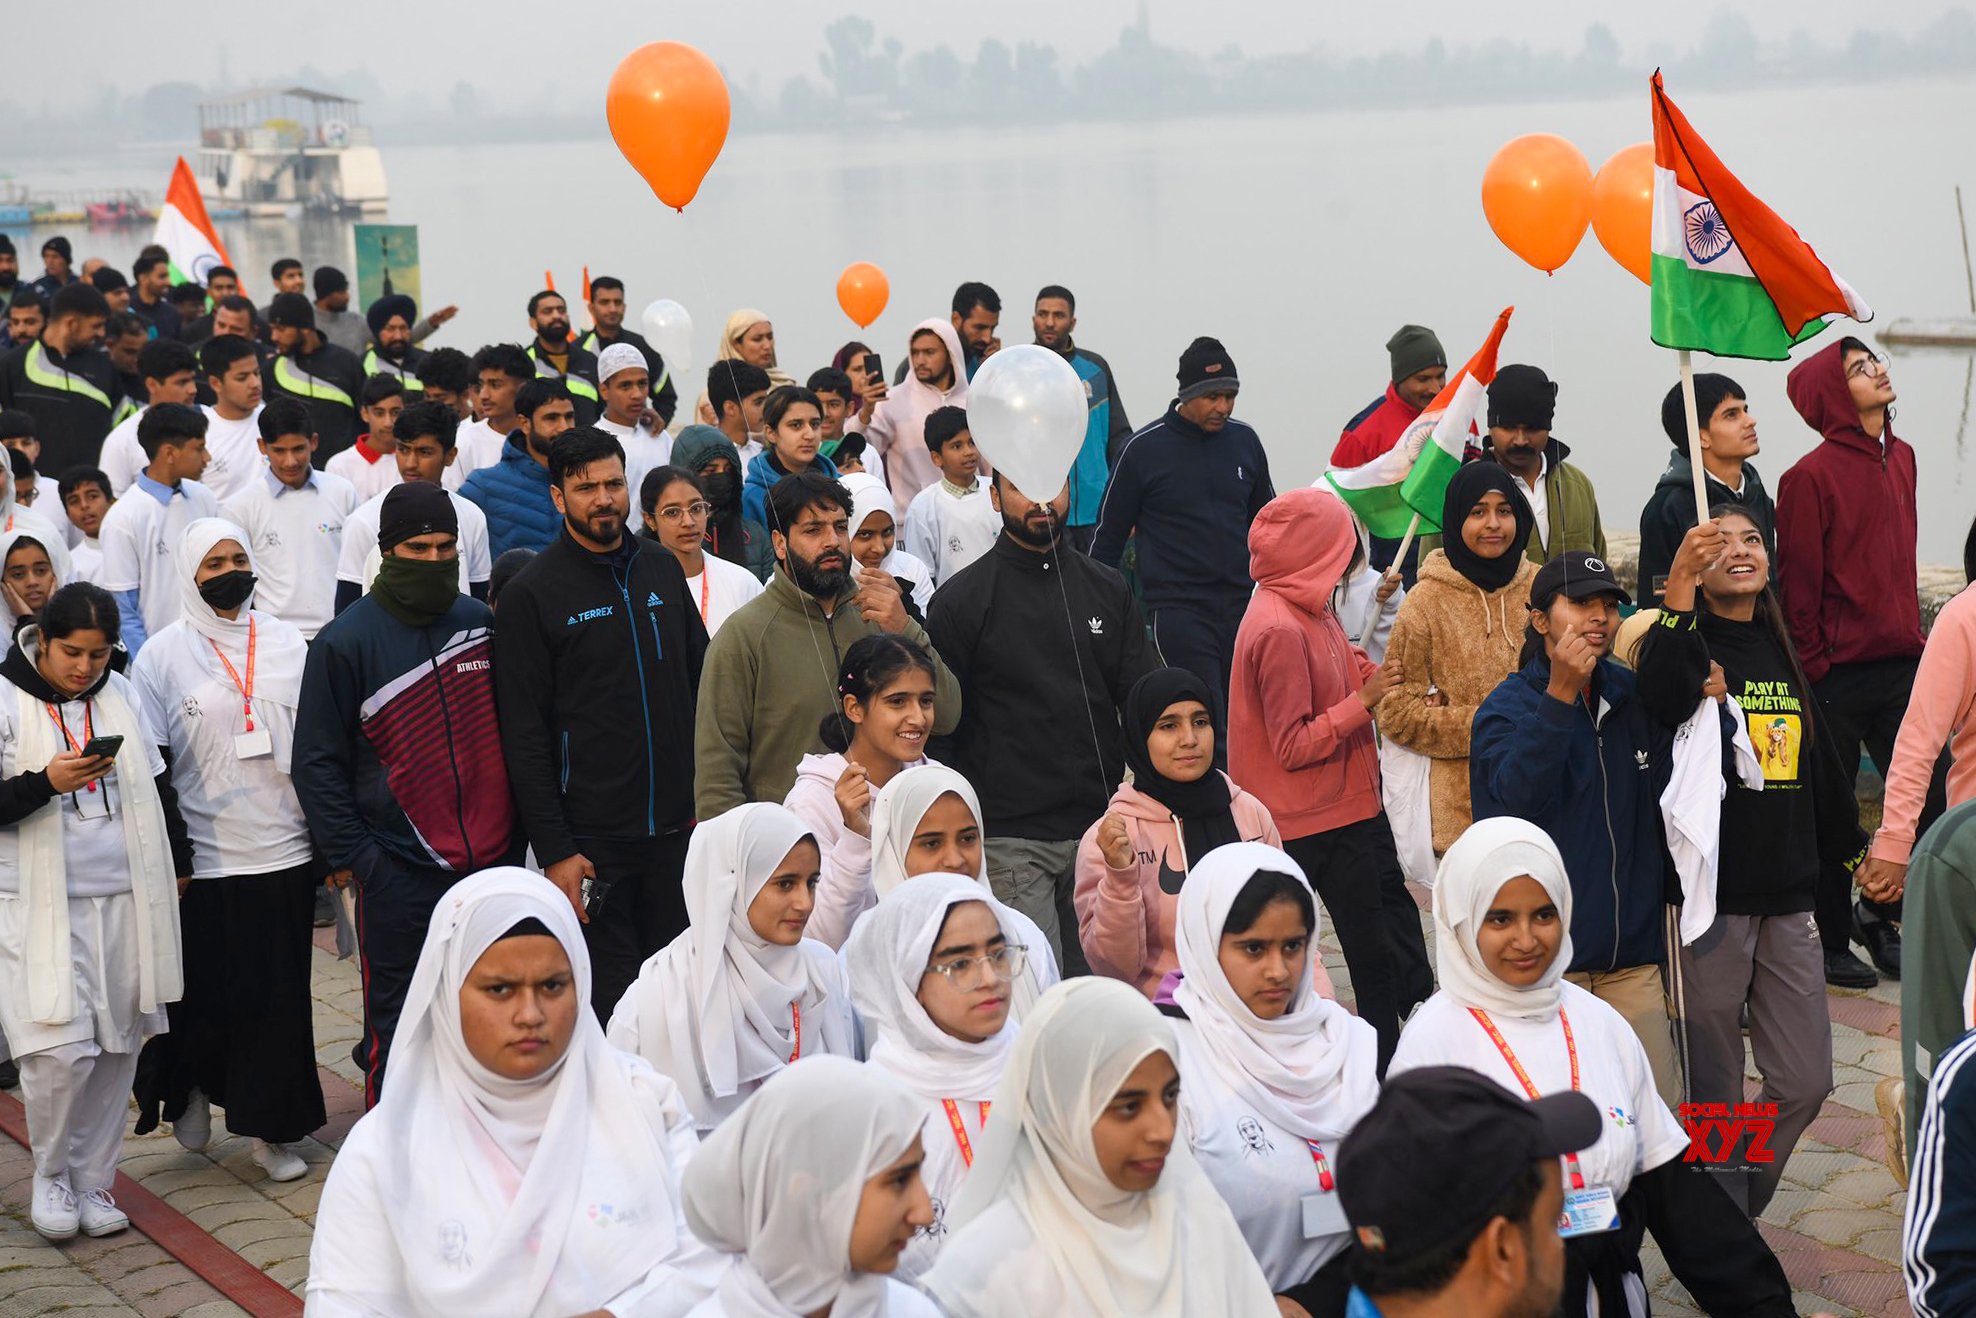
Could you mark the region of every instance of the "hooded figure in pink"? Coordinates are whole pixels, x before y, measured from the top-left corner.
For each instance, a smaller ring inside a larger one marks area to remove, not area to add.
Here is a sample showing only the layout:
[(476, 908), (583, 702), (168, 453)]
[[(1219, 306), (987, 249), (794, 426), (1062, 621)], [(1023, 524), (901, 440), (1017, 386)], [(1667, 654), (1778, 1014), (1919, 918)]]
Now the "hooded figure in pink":
[(914, 328), (911, 338), (908, 376), (877, 407), (865, 432), (867, 440), (883, 456), (889, 485), (898, 507), (908, 507), (916, 493), (941, 479), (924, 441), (925, 419), (940, 406), (967, 406), (967, 380), (960, 340), (947, 315), (925, 319)]

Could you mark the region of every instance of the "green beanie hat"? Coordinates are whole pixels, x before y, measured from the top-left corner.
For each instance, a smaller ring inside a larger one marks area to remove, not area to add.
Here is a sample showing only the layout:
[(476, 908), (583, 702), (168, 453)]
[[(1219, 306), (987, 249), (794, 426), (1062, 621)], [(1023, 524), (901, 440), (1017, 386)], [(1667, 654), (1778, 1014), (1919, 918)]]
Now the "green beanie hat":
[(1391, 380), (1396, 383), (1431, 367), (1447, 367), (1447, 359), (1442, 345), (1433, 331), (1423, 326), (1408, 324), (1396, 332), (1386, 343), (1391, 362)]

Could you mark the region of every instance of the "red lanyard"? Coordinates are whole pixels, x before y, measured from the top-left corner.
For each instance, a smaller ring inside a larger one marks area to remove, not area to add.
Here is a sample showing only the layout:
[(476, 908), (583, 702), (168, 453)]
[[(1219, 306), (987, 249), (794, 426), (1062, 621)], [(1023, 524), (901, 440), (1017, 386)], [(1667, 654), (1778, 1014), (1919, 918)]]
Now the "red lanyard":
[[(72, 751), (80, 754), (83, 747), (75, 740), (54, 704), (44, 702), (45, 707)], [(85, 743), (93, 738), (92, 702), (84, 701)], [(97, 790), (96, 780), (85, 784), (86, 791), (93, 793)]]
[[(1531, 1099), (1541, 1097), (1540, 1092), (1527, 1072), (1512, 1051), (1498, 1028), (1483, 1010), (1471, 1007), (1470, 1012), (1489, 1036)], [(1565, 1012), (1560, 1008), (1560, 1018), (1568, 1053), (1570, 1072), (1570, 1087), (1574, 1092), (1580, 1090), (1580, 1074), (1573, 1033)], [(1585, 1185), (1576, 1152), (1565, 1155), (1572, 1189), (1581, 1190)]]
[(790, 1060), (791, 1064), (800, 1059), (801, 1054), (801, 1037), (800, 1002), (792, 1002), (793, 1050)]
[(710, 581), (711, 575), (703, 561), (702, 582), (700, 594), (700, 612), (704, 625), (708, 620)]
[[(973, 1158), (971, 1143), (956, 1103), (950, 1099), (943, 1099), (942, 1104), (966, 1166), (971, 1169)], [(991, 1103), (983, 1100), (979, 1105), (980, 1122), (984, 1128), (990, 1112)]]
[(1306, 1138), (1306, 1144), (1312, 1156), (1318, 1172), (1320, 1190), (1327, 1193), (1335, 1189), (1335, 1181), (1326, 1157), (1319, 1142)]
[(255, 622), (250, 615), (249, 622), (245, 682), (217, 644), (209, 637), (209, 642), (233, 683), (242, 696), (246, 732), (255, 731), (251, 706), (256, 666), (256, 639)]

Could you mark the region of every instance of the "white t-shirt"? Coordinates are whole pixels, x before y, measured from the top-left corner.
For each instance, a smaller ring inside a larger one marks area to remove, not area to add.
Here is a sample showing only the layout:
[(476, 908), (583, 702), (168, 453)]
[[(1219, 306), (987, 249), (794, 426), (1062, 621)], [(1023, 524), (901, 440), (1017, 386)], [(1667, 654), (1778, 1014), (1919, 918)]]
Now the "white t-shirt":
[[(932, 1203), (934, 1222), (916, 1232), (901, 1255), (896, 1275), (903, 1280), (915, 1279), (933, 1266), (952, 1228), (947, 1218), (970, 1170), (942, 1102), (925, 1102), (926, 1115), (921, 1134), (924, 1157), (920, 1173)], [(980, 1099), (955, 1101), (956, 1110), (976, 1157), (983, 1144), (984, 1121)]]
[(148, 465), (136, 432), (143, 413), (141, 411), (130, 416), (111, 430), (104, 440), (99, 457), (99, 467), (110, 479), (112, 497), (121, 498), (135, 481), (136, 477)]
[(663, 430), (654, 433), (637, 426), (623, 426), (601, 416), (595, 425), (616, 437), (624, 449), (627, 481), (635, 521), (642, 506), (640, 497), (644, 475), (669, 462), (674, 438)]
[[(151, 636), (132, 665), (131, 679), (149, 712), (149, 725), (169, 740), (172, 780), (194, 849), (193, 879), (272, 873), (307, 864), (312, 851), (308, 826), (291, 781), (294, 713), (257, 702), (254, 707), (255, 729), (267, 729), (273, 743), (272, 754), (240, 759), (234, 739), (246, 730), (242, 695), (219, 663), (211, 642), (182, 620)], [(256, 650), (263, 656), (277, 647), (306, 648), (302, 634), (277, 618), (264, 616), (256, 621)], [(228, 656), (245, 680), (244, 652)]]
[[(1180, 1129), (1200, 1166), (1228, 1205), (1273, 1291), (1279, 1292), (1304, 1283), (1349, 1244), (1348, 1229), (1307, 1239), (1302, 1228), (1302, 1200), (1322, 1193), (1315, 1159), (1303, 1138), (1278, 1126), (1226, 1081), (1200, 1044), (1198, 1031), (1190, 1020), (1173, 1020), (1182, 1053), (1177, 1063), (1186, 1078), (1181, 1090)], [(1335, 1172), (1338, 1147), (1325, 1145), (1324, 1154)], [(1350, 1115), (1349, 1124), (1356, 1124), (1363, 1112)]]
[(103, 589), (114, 592), (137, 589), (146, 635), (154, 635), (179, 617), (179, 584), (174, 562), (187, 526), (196, 519), (220, 516), (219, 502), (199, 481), (184, 480), (165, 505), (143, 487), (134, 485), (126, 496), (118, 499), (104, 516), (98, 532), (104, 558), (98, 583)]
[(1002, 520), (989, 498), (990, 478), (977, 475), (973, 493), (961, 497), (948, 490), (943, 480), (923, 488), (914, 498), (905, 513), (900, 548), (929, 566), (936, 587), (989, 551), (1002, 531)]
[[(356, 506), (345, 521), (335, 579), (355, 583), (368, 593), (372, 575), (366, 572), (366, 562), (377, 552), (383, 493)], [(459, 556), (465, 581), (474, 584), (485, 583), (491, 575), (492, 563), (486, 518), (479, 506), (455, 492), (447, 491), (459, 521)]]
[(716, 633), (727, 618), (742, 606), (762, 593), (764, 585), (753, 573), (710, 552), (702, 555), (704, 569), (702, 574), (686, 578), (687, 599), (700, 610), (709, 637)]
[(281, 485), (264, 466), (261, 474), (225, 504), (225, 515), (249, 534), (258, 578), (253, 608), (291, 623), (309, 640), (334, 616), (336, 572), (345, 524), (357, 501), (354, 489), (341, 476), (317, 471), (300, 490)]
[(223, 504), (244, 488), (267, 466), (258, 448), (260, 436), (258, 420), (262, 407), (258, 405), (245, 420), (231, 421), (221, 418), (214, 407), (201, 406), (208, 423), (206, 442), (208, 465), (200, 480)]
[[(1682, 1156), (1690, 1143), (1679, 1122), (1658, 1095), (1645, 1052), (1633, 1030), (1613, 1008), (1574, 984), (1563, 982), (1562, 1015), (1569, 1020), (1579, 1062), (1580, 1089), (1599, 1106), (1606, 1119), (1600, 1141), (1578, 1156), (1588, 1187), (1609, 1186), (1616, 1197), (1624, 1196), (1634, 1176)], [(1462, 1065), (1494, 1080), (1521, 1099), (1527, 1096), (1511, 1067), (1470, 1011), (1439, 991), (1423, 1005), (1405, 1027), (1389, 1068), (1389, 1075), (1428, 1065)], [(1542, 1095), (1570, 1089), (1570, 1064), (1560, 1020), (1538, 1022), (1491, 1015), (1493, 1022)]]
[(358, 503), (380, 496), (393, 486), (402, 482), (394, 453), (379, 455), (375, 462), (368, 460), (363, 449), (354, 444), (349, 448), (331, 456), (322, 469), (350, 483)]
[(99, 583), (103, 561), (103, 555), (99, 539), (85, 538), (69, 551), (71, 564), (70, 580)]
[(505, 433), (497, 431), (483, 418), (459, 425), (456, 434), (456, 458), (451, 470), (459, 471), (461, 479), (475, 470), (496, 465), (499, 461), (507, 437)]

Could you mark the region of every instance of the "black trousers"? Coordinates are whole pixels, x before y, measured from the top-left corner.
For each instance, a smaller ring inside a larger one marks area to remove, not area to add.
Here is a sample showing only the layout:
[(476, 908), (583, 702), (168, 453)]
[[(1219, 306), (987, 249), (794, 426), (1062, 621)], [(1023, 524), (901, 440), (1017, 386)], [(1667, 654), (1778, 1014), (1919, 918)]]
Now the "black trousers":
[(193, 880), (180, 902), (185, 993), (167, 1007), (170, 1030), (145, 1042), (134, 1086), (139, 1105), (138, 1134), (182, 1117), (194, 1086), (224, 1110), (228, 1131), (282, 1144), (296, 1141), (325, 1125), (326, 1117), (313, 1036), (311, 977), (314, 896), (318, 886), (307, 864), (271, 874)]
[(1245, 590), (1232, 599), (1207, 598), (1184, 604), (1165, 604), (1149, 609), (1155, 644), (1165, 664), (1192, 672), (1207, 688), (1214, 704), (1210, 712), (1216, 728), (1222, 730), (1215, 743), (1214, 766), (1225, 772), (1227, 765), (1228, 692), (1237, 632), (1247, 607), (1249, 593)]
[(689, 923), (683, 893), (683, 872), (692, 829), (690, 824), (657, 837), (620, 839), (577, 837), (577, 846), (594, 866), (599, 881), (609, 884), (600, 904), (594, 901), (584, 933), (592, 964), (593, 984), (592, 1005), (601, 1023), (607, 1023), (620, 998), (636, 979), (644, 961), (687, 929)]
[[(1893, 745), (1912, 692), (1918, 657), (1836, 665), (1813, 688), (1833, 737), (1848, 784), (1855, 786), (1862, 746), (1884, 778), (1891, 764)], [(1850, 940), (1852, 886), (1849, 878), (1835, 868), (1821, 879), (1816, 910), (1823, 944), (1828, 953), (1847, 950)], [(1916, 833), (1918, 838), (1946, 809), (1946, 777), (1949, 758), (1945, 753), (1936, 763)], [(1867, 908), (1886, 918), (1899, 919), (1902, 907), (1898, 899), (1890, 903), (1866, 902)]]
[(1284, 841), (1284, 850), (1303, 868), (1335, 929), (1350, 974), (1358, 1015), (1374, 1027), (1379, 1039), (1378, 1066), (1381, 1076), (1398, 1042), (1401, 1016), (1433, 993), (1433, 977), (1421, 931), (1419, 910), (1406, 888), (1387, 817), (1381, 814), (1322, 833)]
[(414, 865), (373, 845), (352, 867), (365, 1028), (353, 1050), (354, 1061), (365, 1071), (365, 1109), (375, 1106), (380, 1094), (392, 1039), (428, 930), (431, 916), (441, 897), (463, 876), (440, 868)]

